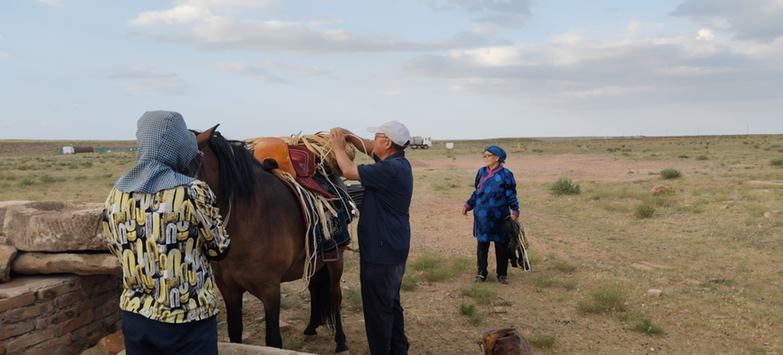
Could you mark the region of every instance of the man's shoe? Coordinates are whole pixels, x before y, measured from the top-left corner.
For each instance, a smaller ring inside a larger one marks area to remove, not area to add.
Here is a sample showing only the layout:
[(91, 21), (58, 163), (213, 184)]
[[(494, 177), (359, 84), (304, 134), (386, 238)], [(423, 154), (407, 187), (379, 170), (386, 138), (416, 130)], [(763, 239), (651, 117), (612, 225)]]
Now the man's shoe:
[(498, 276), (498, 281), (502, 284), (508, 284), (509, 282), (507, 278), (507, 276)]
[(481, 275), (478, 275), (474, 278), (473, 282), (477, 283), (486, 281), (486, 277)]

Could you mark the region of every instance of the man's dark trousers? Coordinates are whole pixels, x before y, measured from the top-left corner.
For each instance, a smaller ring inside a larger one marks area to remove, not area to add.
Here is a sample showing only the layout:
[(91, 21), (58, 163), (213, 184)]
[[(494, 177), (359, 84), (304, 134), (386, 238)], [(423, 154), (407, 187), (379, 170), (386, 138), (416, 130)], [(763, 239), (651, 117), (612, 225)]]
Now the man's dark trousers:
[(407, 355), (409, 343), (404, 331), (404, 324), (403, 309), (400, 303), (400, 288), (405, 269), (405, 263), (388, 265), (371, 263), (362, 259), (360, 272), (361, 288), (366, 331), (371, 355)]

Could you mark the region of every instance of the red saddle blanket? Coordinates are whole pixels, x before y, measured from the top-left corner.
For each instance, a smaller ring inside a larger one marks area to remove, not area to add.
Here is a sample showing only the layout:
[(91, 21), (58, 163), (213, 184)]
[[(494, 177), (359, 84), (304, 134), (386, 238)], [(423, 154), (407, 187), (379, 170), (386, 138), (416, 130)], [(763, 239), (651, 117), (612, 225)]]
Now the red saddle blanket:
[(316, 159), (315, 154), (305, 147), (296, 145), (288, 145), (280, 138), (267, 137), (256, 139), (255, 144), (254, 155), (256, 159), (263, 163), (274, 161), (278, 168), (292, 175), (300, 185), (309, 190), (330, 198), (338, 197), (326, 191), (322, 186), (312, 179), (312, 176), (316, 174)]

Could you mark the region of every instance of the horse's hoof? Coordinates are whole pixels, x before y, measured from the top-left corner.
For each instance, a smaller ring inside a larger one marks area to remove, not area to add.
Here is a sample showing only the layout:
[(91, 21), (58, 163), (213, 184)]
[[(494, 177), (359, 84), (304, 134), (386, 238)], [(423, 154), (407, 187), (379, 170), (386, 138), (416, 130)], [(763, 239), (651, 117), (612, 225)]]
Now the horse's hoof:
[(348, 350), (347, 350), (340, 352), (336, 352), (337, 355), (350, 355), (350, 351)]
[(313, 341), (317, 339), (317, 334), (313, 334), (311, 335), (304, 335), (304, 340), (307, 341)]

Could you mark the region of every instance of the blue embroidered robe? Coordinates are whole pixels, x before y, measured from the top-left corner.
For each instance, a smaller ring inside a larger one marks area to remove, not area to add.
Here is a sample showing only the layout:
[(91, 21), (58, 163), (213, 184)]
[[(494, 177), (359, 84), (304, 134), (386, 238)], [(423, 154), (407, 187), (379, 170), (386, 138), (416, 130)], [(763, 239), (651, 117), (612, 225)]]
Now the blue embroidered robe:
[(466, 203), (473, 211), (474, 217), (474, 237), (481, 242), (508, 242), (506, 235), (504, 220), (510, 215), (510, 211), (520, 211), (516, 191), (516, 183), (512, 172), (500, 165), (491, 171), (486, 167), (479, 169), (474, 184), (476, 189)]

